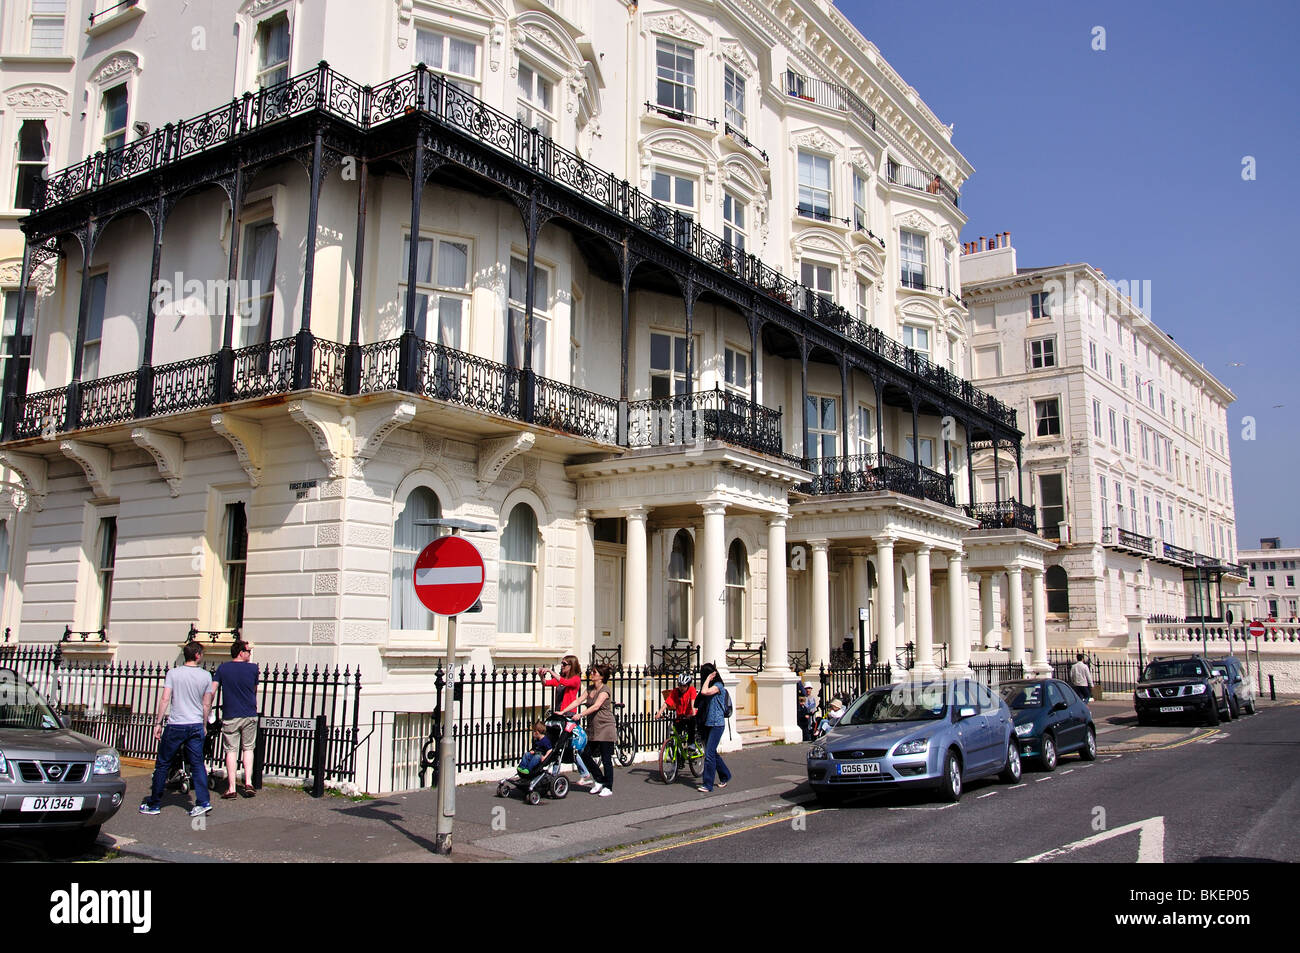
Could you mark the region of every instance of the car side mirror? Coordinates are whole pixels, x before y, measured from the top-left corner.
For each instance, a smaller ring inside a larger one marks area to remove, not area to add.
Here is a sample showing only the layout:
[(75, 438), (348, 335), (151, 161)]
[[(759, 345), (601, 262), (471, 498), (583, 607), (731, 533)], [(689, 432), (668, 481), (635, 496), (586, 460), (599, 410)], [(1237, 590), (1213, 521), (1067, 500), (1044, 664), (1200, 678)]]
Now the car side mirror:
[(972, 717), (977, 714), (977, 709), (973, 707), (964, 707), (959, 710), (959, 718), (964, 719)]

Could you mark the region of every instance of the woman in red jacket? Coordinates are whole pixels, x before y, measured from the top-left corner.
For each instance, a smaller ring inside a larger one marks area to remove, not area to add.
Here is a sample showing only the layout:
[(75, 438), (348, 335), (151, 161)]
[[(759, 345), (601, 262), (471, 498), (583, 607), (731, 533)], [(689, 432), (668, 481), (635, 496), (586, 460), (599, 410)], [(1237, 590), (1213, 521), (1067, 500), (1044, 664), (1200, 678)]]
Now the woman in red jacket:
[[(543, 679), (545, 686), (560, 689), (552, 709), (558, 713), (567, 710), (577, 698), (582, 685), (582, 671), (581, 664), (575, 655), (566, 655), (561, 661), (559, 675), (549, 669), (538, 669), (538, 673)], [(577, 784), (586, 786), (593, 783), (593, 778), (577, 751), (573, 751), (574, 764), (581, 774)]]

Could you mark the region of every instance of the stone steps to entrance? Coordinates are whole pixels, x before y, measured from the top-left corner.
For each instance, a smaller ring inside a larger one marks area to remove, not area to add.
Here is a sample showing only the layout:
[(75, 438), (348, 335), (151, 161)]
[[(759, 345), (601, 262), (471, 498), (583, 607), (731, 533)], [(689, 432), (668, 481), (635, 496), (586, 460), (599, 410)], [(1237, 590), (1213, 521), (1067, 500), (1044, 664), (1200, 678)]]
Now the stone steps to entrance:
[(773, 744), (773, 740), (768, 729), (757, 724), (756, 717), (751, 715), (737, 715), (734, 720), (735, 729), (742, 742), (742, 746), (746, 748), (759, 745)]

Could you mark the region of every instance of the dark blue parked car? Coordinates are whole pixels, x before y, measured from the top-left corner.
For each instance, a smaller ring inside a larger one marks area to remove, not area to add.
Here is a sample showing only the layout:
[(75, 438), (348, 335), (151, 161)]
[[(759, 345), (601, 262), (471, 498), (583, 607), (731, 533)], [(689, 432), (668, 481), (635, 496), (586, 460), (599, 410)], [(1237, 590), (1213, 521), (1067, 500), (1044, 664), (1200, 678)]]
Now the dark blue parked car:
[(1036, 758), (1046, 771), (1053, 771), (1061, 755), (1077, 751), (1084, 760), (1096, 760), (1096, 730), (1089, 707), (1066, 682), (1054, 679), (1037, 679), (1003, 683), (999, 689), (1002, 699), (1010, 706), (1023, 758)]

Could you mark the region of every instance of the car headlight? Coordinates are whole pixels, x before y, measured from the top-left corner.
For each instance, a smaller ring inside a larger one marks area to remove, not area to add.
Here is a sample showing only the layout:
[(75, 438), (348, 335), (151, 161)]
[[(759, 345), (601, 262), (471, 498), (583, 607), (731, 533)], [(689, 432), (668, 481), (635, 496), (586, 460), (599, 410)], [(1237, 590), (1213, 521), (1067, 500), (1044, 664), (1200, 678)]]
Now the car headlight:
[(1204, 694), (1206, 690), (1206, 686), (1203, 684), (1190, 685), (1189, 694), (1196, 695)]
[(7, 762), (4, 755), (3, 751), (0, 751), (0, 777), (7, 778), (10, 776)]
[(921, 739), (903, 743), (897, 746), (894, 750), (894, 756), (923, 754), (928, 751), (929, 743), (929, 739)]
[(101, 749), (97, 752), (93, 771), (94, 775), (111, 775), (120, 773), (120, 759), (115, 749)]
[(1034, 727), (1032, 723), (1026, 723), (1015, 726), (1015, 734), (1019, 737), (1021, 737), (1032, 734)]
[(826, 757), (826, 748), (824, 744), (815, 744), (808, 750), (808, 758), (811, 760), (824, 760)]
[(1151, 696), (1150, 690), (1145, 688), (1141, 689), (1137, 689), (1135, 693), (1137, 697), (1142, 698), (1150, 698)]

